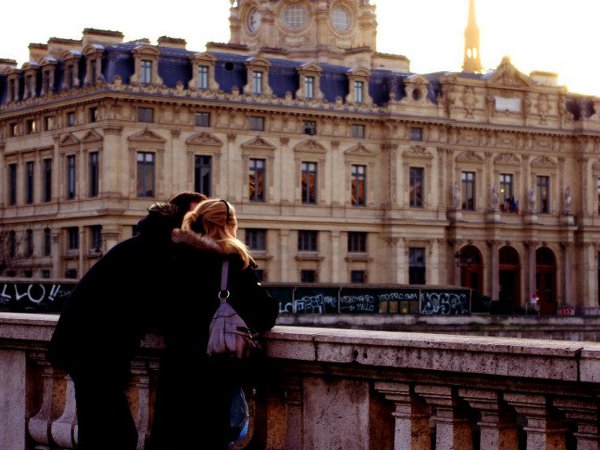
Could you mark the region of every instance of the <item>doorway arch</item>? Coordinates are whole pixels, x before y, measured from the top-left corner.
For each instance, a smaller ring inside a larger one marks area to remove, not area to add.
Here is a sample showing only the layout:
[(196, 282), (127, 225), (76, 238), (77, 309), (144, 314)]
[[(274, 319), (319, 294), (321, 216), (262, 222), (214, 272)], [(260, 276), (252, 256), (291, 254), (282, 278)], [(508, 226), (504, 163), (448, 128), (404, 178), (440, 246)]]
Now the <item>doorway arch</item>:
[(536, 293), (538, 297), (538, 306), (541, 314), (556, 314), (557, 310), (556, 279), (557, 268), (556, 265), (556, 258), (552, 250), (547, 247), (541, 247), (536, 250)]
[(482, 255), (478, 248), (472, 245), (468, 245), (459, 250), (460, 257), (458, 261), (460, 268), (460, 286), (471, 288), (480, 295), (483, 295), (484, 290), (483, 269), (483, 260)]
[(505, 246), (499, 249), (499, 300), (501, 313), (514, 313), (521, 307), (520, 284), (520, 261), (518, 253), (513, 247)]

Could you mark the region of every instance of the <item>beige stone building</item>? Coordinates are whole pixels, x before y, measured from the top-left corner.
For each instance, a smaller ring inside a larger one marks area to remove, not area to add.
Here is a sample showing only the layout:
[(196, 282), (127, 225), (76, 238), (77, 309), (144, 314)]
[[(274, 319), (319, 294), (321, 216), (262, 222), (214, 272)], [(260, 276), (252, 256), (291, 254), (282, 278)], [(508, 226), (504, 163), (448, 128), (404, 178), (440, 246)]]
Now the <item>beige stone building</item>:
[(2, 239), (1, 268), (4, 276), (79, 277), (107, 250), (130, 235), (148, 205), (182, 190), (195, 190), (227, 199), (236, 206), (240, 219), (240, 234), (253, 251), (266, 281), (277, 282), (444, 284), (470, 286), (510, 311), (526, 306), (532, 297), (539, 296), (542, 312), (554, 313), (561, 304), (593, 309), (598, 306), (600, 211), (600, 99), (568, 93), (551, 72), (522, 73), (504, 58), (496, 69), (482, 74), (473, 0), (466, 30), (463, 72), (412, 74), (407, 57), (376, 52), (376, 10), (369, 0), (239, 0), (230, 2), (230, 43), (208, 43), (205, 53), (188, 50), (183, 39), (160, 36), (156, 46), (145, 40), (124, 43), (122, 32), (86, 28), (81, 40), (52, 38), (45, 44), (30, 44), (30, 61), (19, 68), (13, 60), (0, 60), (0, 228)]

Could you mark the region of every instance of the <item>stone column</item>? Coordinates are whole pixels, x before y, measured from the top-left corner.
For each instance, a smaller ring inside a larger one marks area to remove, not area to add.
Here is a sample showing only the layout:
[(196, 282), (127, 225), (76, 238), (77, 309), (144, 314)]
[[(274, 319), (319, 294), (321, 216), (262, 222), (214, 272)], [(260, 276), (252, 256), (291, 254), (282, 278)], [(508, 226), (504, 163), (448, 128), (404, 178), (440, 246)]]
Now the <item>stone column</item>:
[(480, 428), (480, 448), (487, 450), (499, 450), (518, 449), (518, 427), (515, 416), (501, 400), (501, 395), (497, 392), (477, 389), (461, 388), (458, 394), (474, 409), (478, 410), (481, 415), (481, 419), (478, 425)]
[(138, 434), (137, 450), (143, 450), (147, 434), (149, 433), (149, 410), (150, 406), (149, 393), (149, 376), (144, 361), (133, 361), (131, 365), (132, 377), (129, 388), (130, 403)]
[(575, 306), (575, 296), (573, 295), (572, 272), (572, 250), (573, 252), (572, 244), (568, 242), (564, 242), (560, 244), (564, 251), (564, 286), (563, 303), (571, 306)]
[(290, 230), (280, 230), (280, 250), (279, 254), (280, 262), (280, 280), (285, 280), (290, 282), (298, 280), (296, 279), (298, 278), (290, 276), (292, 275), (289, 271), (288, 260), (290, 259), (289, 250), (289, 246)]
[(347, 282), (347, 278), (342, 276), (345, 271), (341, 274), (340, 265), (340, 259), (341, 255), (340, 250), (340, 231), (331, 231), (331, 250), (330, 255), (332, 255), (331, 262), (331, 272), (330, 281), (334, 283)]
[(491, 300), (495, 301), (499, 299), (499, 253), (498, 253), (500, 242), (496, 240), (491, 240), (487, 242), (489, 247), (490, 255), (490, 270), (489, 274), (491, 285)]
[(566, 450), (566, 442), (565, 433), (568, 431), (563, 422), (547, 405), (547, 401), (545, 396), (532, 394), (506, 393), (503, 398), (507, 403), (514, 407), (518, 414), (524, 415), (527, 421), (527, 426), (523, 428), (527, 434), (527, 446), (526, 450)]
[(436, 427), (436, 450), (473, 450), (472, 429), (469, 416), (454, 389), (448, 386), (428, 385), (417, 385), (414, 392), (424, 398), (428, 405), (435, 407), (436, 412), (433, 417)]
[(429, 409), (423, 400), (415, 394), (413, 389), (407, 384), (387, 382), (375, 382), (375, 389), (395, 404), (395, 410), (392, 414), (395, 419), (394, 444), (393, 450), (431, 450), (431, 434), (429, 424)]
[(27, 390), (26, 375), (26, 359), (25, 352), (21, 350), (13, 350), (1, 349), (0, 354), (0, 393), (0, 423), (4, 431), (10, 430), (10, 432), (0, 432), (0, 450), (7, 450), (26, 449), (26, 444), (25, 417), (27, 417), (26, 394)]
[(528, 275), (529, 295), (525, 302), (529, 302), (533, 296), (537, 295), (536, 288), (536, 247), (537, 243), (533, 241), (528, 241), (523, 242), (528, 250)]
[[(33, 449), (40, 450), (50, 448), (51, 441), (50, 432), (52, 420), (55, 381), (53, 378), (53, 369), (48, 362), (44, 359), (43, 355), (32, 355), (32, 359), (41, 370), (42, 382), (42, 394), (41, 398), (42, 402), (40, 407), (36, 414), (30, 418), (27, 424), (28, 433), (34, 443)], [(16, 392), (25, 393), (25, 385), (22, 390)], [(18, 448), (26, 448), (23, 446), (9, 449), (14, 450)], [(26, 414), (19, 419), (22, 421)], [(22, 372), (25, 373), (25, 367)]]

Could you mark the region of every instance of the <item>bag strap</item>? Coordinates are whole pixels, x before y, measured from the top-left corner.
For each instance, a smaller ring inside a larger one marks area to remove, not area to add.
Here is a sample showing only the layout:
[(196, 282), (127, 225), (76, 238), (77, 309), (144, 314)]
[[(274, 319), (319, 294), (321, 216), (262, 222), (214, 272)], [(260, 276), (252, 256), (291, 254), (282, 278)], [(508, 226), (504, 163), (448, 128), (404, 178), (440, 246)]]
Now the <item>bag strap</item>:
[(228, 276), (229, 260), (225, 259), (222, 264), (221, 277), (221, 285), (220, 290), (217, 297), (221, 300), (221, 303), (226, 302), (230, 295), (230, 293), (227, 288), (228, 282)]

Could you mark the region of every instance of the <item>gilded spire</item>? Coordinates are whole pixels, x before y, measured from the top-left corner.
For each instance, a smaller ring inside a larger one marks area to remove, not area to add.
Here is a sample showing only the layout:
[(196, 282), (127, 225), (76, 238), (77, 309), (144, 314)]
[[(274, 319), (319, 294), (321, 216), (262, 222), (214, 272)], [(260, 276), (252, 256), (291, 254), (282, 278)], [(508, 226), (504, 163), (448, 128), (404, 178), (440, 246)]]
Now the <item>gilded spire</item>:
[(479, 47), (479, 29), (476, 22), (475, 5), (475, 0), (469, 0), (469, 8), (468, 23), (465, 29), (465, 39), (464, 56), (463, 71), (478, 73), (482, 71)]

